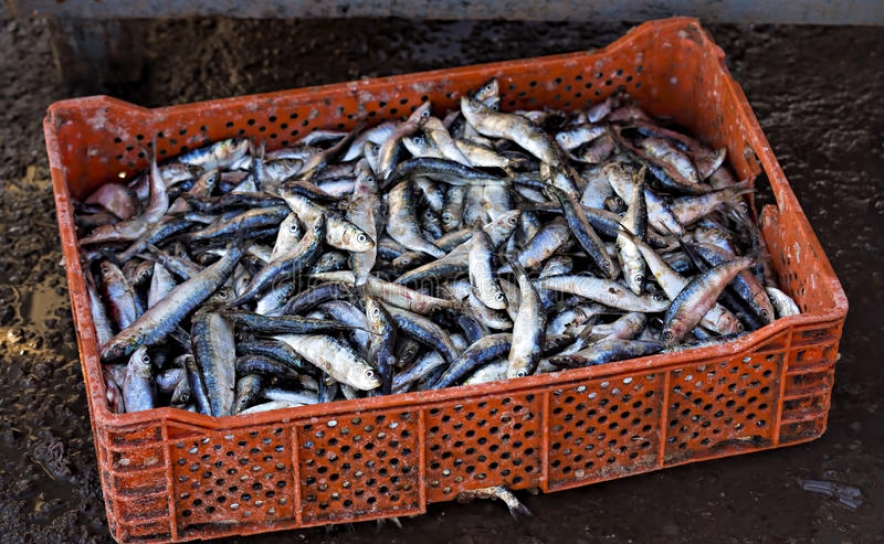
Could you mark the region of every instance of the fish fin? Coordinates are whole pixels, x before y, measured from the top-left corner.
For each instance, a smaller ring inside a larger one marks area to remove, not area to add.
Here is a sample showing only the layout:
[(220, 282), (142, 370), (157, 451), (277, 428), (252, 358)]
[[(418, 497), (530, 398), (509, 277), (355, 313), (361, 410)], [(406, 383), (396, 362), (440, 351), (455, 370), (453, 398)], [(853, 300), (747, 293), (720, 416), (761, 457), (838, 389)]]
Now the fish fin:
[(601, 315), (596, 315), (591, 317), (582, 324), (581, 325), (581, 330), (576, 336), (586, 343), (590, 343), (592, 334), (593, 326), (599, 322)]
[(766, 255), (766, 248), (754, 248), (741, 257), (748, 258), (753, 261), (753, 266), (758, 263), (760, 259), (764, 255)]
[(164, 252), (151, 243), (145, 243), (145, 247), (147, 250), (149, 255), (145, 255), (146, 259), (150, 260), (151, 257), (159, 255), (164, 254)]
[(646, 181), (647, 165), (643, 163), (639, 170), (632, 173), (632, 181), (638, 188), (643, 190), (645, 187)]
[(509, 509), (510, 513), (514, 520), (518, 521), (519, 515), (529, 517), (533, 517), (532, 513), (525, 505), (520, 502), (518, 502), (516, 506)]
[(183, 329), (179, 324), (173, 331), (169, 333), (169, 337), (186, 349), (192, 349), (191, 336), (188, 332)]
[(517, 276), (522, 275), (527, 275), (525, 268), (519, 263), (517, 259), (510, 257), (506, 257), (505, 261), (509, 265), (511, 272)]
[(711, 267), (709, 263), (700, 257), (693, 247), (679, 238), (677, 238), (678, 244), (688, 257), (695, 269), (702, 273)]
[[(630, 230), (630, 229), (621, 223), (618, 222), (618, 230), (628, 237), (631, 241), (640, 240), (642, 239)], [(666, 229), (668, 235), (672, 236), (672, 233)]]

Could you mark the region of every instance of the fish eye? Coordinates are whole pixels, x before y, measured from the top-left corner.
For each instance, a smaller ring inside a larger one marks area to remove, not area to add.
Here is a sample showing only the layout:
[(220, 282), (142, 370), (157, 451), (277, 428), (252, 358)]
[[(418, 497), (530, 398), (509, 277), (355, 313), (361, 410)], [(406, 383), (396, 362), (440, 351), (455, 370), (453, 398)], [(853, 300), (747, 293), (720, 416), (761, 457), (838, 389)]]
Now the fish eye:
[(766, 309), (761, 309), (760, 312), (761, 317), (763, 317), (764, 319), (768, 319), (772, 316), (770, 316), (770, 312)]
[(447, 224), (452, 222), (453, 218), (452, 214), (448, 212), (444, 212), (441, 217), (442, 222)]
[(145, 353), (142, 357), (141, 360), (143, 364), (148, 364), (150, 363), (150, 359), (149, 355)]
[(357, 242), (361, 243), (365, 243), (368, 241), (367, 236), (368, 235), (363, 234), (359, 234), (357, 237)]
[(638, 274), (633, 278), (636, 283), (642, 283), (644, 280), (644, 276), (640, 274)]
[(289, 226), (289, 231), (295, 233), (293, 232), (297, 232), (299, 229), (299, 228), (295, 223), (291, 223)]
[(505, 300), (505, 294), (501, 291), (500, 291), (495, 295), (495, 299), (500, 301)]
[(222, 299), (227, 299), (229, 295), (228, 294), (227, 289), (222, 289), (218, 291), (217, 296)]
[(372, 309), (372, 315), (376, 317), (380, 316), (380, 312), (379, 308), (376, 307)]
[(517, 372), (517, 377), (525, 377), (529, 374), (524, 370)]
[(512, 226), (516, 226), (518, 221), (518, 218), (514, 216), (508, 219), (508, 224)]
[(368, 378), (373, 378), (374, 376), (374, 371), (369, 369), (365, 371), (365, 377)]
[(668, 330), (663, 331), (662, 336), (662, 340), (665, 342), (671, 342), (674, 338), (674, 334), (672, 330), (666, 329)]
[(430, 115), (430, 111), (428, 107), (427, 109), (423, 110), (420, 115), (421, 118), (428, 118)]
[(653, 298), (657, 301), (663, 301), (664, 299), (664, 297), (663, 296), (659, 294), (655, 294)]

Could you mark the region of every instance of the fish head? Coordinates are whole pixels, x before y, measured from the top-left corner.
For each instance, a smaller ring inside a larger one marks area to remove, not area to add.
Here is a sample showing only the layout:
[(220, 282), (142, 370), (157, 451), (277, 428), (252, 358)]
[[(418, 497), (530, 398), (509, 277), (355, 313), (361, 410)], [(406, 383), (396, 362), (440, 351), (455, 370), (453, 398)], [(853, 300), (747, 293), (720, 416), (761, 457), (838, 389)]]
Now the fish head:
[(679, 320), (673, 320), (661, 333), (661, 341), (667, 345), (672, 345), (679, 342), (683, 339), (687, 332), (685, 323)]
[(431, 115), (432, 106), (431, 102), (427, 100), (418, 107), (414, 111), (409, 118), (409, 121), (419, 122), (423, 119), (429, 118)]
[(366, 314), (369, 321), (372, 325), (372, 328), (379, 329), (384, 321), (384, 314), (385, 310), (377, 299), (373, 297), (367, 296), (365, 299)]
[(129, 359), (130, 364), (134, 365), (140, 369), (149, 369), (151, 364), (151, 359), (148, 352), (148, 347), (145, 345), (141, 345), (132, 353)]
[(365, 252), (375, 247), (375, 243), (373, 239), (361, 229), (351, 224), (346, 226), (342, 234), (342, 244), (347, 250), (355, 252)]
[(521, 362), (515, 366), (508, 366), (506, 374), (507, 379), (521, 378), (529, 376), (531, 373), (529, 368), (522, 362)]
[(325, 213), (319, 213), (316, 217), (312, 224), (310, 225), (309, 229), (313, 236), (317, 238), (321, 238), (325, 236), (326, 226), (326, 217)]
[(291, 238), (299, 238), (302, 236), (302, 232), (298, 217), (295, 213), (290, 213), (280, 226), (280, 230), (287, 233)]
[(474, 98), (479, 101), (484, 102), (499, 95), (499, 83), (497, 78), (493, 78), (487, 82), (475, 93)]
[(487, 227), (491, 231), (491, 238), (497, 240), (507, 240), (520, 223), (521, 210), (511, 210), (502, 214), (498, 217)]
[(124, 358), (131, 354), (143, 343), (143, 339), (137, 335), (133, 335), (123, 339), (113, 339), (101, 348), (101, 359), (104, 361), (112, 361)]
[(498, 218), (502, 223), (511, 228), (514, 229), (518, 226), (522, 211), (515, 209), (517, 210), (511, 210), (504, 213)]
[(765, 323), (771, 323), (775, 318), (773, 306), (770, 299), (765, 291), (762, 291), (755, 295), (754, 299), (756, 308), (759, 315)]
[(217, 290), (207, 301), (207, 305), (214, 305), (225, 304), (229, 301), (234, 300), (234, 293), (232, 285), (224, 285)]
[(486, 112), (486, 107), (479, 101), (468, 96), (461, 96), (461, 110), (467, 119), (481, 115)]
[(732, 334), (740, 332), (744, 330), (742, 322), (729, 312), (722, 312), (722, 314), (716, 321), (717, 330), (721, 331), (724, 334)]
[(348, 380), (350, 385), (358, 389), (366, 391), (375, 389), (382, 385), (376, 371), (367, 365), (362, 365), (354, 366), (349, 373)]
[(219, 142), (215, 149), (218, 157), (225, 161), (237, 161), (248, 153), (250, 145), (249, 140), (244, 138), (234, 138)]
[(637, 294), (641, 294), (643, 290), (645, 279), (644, 275), (640, 273), (637, 273), (628, 278), (627, 279), (627, 283), (631, 291)]
[(120, 386), (115, 380), (112, 373), (105, 368), (103, 375), (105, 382), (106, 397), (108, 405), (113, 413), (124, 413), (125, 411), (123, 396)]

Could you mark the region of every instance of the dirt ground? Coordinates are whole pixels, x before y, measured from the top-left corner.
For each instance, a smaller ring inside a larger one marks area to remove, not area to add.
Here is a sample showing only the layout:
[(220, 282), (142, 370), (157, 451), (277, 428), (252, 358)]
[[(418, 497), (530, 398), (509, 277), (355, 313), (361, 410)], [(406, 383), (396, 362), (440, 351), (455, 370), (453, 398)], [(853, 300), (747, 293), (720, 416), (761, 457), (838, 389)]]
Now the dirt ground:
[[(828, 432), (814, 443), (757, 454), (696, 464), (550, 495), (520, 495), (535, 516), (515, 523), (500, 503), (432, 504), (426, 514), (378, 532), (374, 523), (225, 539), (226, 543), (314, 542), (539, 543), (884, 543), (884, 420), (880, 415), (884, 377), (878, 352), (884, 339), (884, 112), (884, 29), (711, 25), (710, 31), (727, 54), (732, 74), (742, 84), (783, 167), (844, 286), (851, 306), (842, 342)], [(3, 543), (109, 543), (104, 511), (61, 258), (41, 126), (42, 114), (51, 102), (97, 89), (68, 89), (55, 76), (45, 20), (9, 20), (0, 6), (0, 245), (0, 457), (0, 531)], [(607, 44), (631, 26), (617, 22), (597, 25), (466, 22), (343, 21), (329, 22), (191, 20), (138, 23), (135, 28), (146, 36), (148, 61), (141, 81), (99, 90), (142, 105), (157, 106), (449, 66), (577, 50)], [(860, 488), (863, 502), (856, 510), (801, 488), (797, 479), (831, 480)]]

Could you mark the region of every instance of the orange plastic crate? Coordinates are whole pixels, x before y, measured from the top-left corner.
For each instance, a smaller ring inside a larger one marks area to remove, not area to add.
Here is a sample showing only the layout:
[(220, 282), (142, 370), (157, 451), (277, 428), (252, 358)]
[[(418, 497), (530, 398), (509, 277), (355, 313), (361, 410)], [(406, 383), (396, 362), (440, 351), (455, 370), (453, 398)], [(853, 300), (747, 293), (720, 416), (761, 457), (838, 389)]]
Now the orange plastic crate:
[[(844, 293), (741, 91), (724, 66), (723, 54), (695, 19), (677, 18), (643, 24), (603, 50), (467, 67), (236, 98), (150, 110), (105, 97), (68, 100), (51, 105), (44, 123), (60, 230), (110, 529), (118, 542), (174, 542), (423, 513), (428, 503), (454, 499), (460, 491), (495, 485), (555, 491), (687, 463), (815, 440), (825, 431), (839, 341), (847, 309)], [(731, 165), (742, 179), (765, 171), (778, 204), (762, 209), (761, 222), (782, 287), (794, 297), (804, 314), (779, 320), (730, 344), (497, 383), (296, 408), (254, 415), (214, 418), (169, 408), (119, 415), (109, 412), (77, 247), (71, 202), (109, 180), (131, 175), (147, 166), (139, 146), (155, 141), (161, 159), (227, 137), (246, 136), (266, 141), (269, 150), (287, 145), (315, 128), (353, 128), (358, 122), (400, 118), (428, 98), (438, 113), (457, 106), (458, 97), (495, 76), (501, 82), (503, 110), (548, 106), (565, 110), (581, 109), (623, 88), (651, 114), (673, 119), (716, 147), (727, 146)]]

